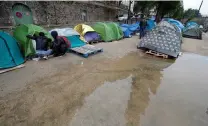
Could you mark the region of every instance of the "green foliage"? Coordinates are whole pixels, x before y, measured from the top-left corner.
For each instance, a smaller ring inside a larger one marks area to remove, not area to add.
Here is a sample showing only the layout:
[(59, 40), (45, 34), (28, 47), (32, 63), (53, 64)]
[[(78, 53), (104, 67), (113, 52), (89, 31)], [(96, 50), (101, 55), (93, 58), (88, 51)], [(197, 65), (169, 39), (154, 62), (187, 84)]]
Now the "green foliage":
[[(198, 17), (198, 10), (197, 9), (193, 9), (189, 8), (189, 9), (184, 11), (184, 18), (190, 19), (190, 20), (196, 17)], [(201, 15), (200, 12), (199, 15)]]
[(141, 12), (143, 14), (148, 15), (150, 10), (155, 7), (154, 6), (155, 1), (136, 1), (136, 3), (134, 5), (134, 12), (136, 13)]
[[(178, 17), (176, 16), (180, 16), (179, 15), (183, 9), (181, 6), (182, 6), (180, 1), (157, 1), (156, 4), (157, 9), (156, 20), (158, 22), (166, 15), (170, 17), (173, 16)], [(177, 12), (179, 14), (174, 14)]]

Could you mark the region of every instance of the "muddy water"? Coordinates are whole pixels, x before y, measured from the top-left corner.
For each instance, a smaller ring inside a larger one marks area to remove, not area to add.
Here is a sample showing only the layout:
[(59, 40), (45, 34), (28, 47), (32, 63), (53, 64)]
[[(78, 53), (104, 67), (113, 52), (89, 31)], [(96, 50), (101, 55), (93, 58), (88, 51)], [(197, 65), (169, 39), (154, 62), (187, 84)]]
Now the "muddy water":
[(208, 117), (206, 110), (208, 106), (208, 100), (206, 97), (208, 93), (208, 88), (207, 84), (208, 80), (206, 76), (208, 72), (204, 69), (208, 67), (208, 61), (207, 57), (203, 57), (195, 54), (186, 54), (174, 61), (157, 58), (153, 57), (145, 56), (141, 53), (132, 53), (118, 60), (98, 60), (94, 59), (88, 60), (76, 65), (70, 64), (68, 68), (51, 76), (43, 78), (32, 84), (21, 92), (17, 92), (0, 98), (0, 125), (50, 125), (55, 126), (59, 125), (84, 126), (113, 126), (117, 125), (122, 126), (169, 126), (173, 125), (184, 126), (207, 125)]

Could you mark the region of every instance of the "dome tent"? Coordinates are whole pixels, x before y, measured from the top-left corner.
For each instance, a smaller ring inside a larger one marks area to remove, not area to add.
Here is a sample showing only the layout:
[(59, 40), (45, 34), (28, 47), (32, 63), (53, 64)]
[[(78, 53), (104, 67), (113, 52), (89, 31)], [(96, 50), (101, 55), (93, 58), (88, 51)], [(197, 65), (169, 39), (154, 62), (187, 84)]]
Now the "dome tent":
[(116, 40), (117, 37), (116, 36), (112, 28), (107, 25), (106, 23), (98, 22), (96, 24), (91, 27), (100, 35), (101, 39), (102, 40), (106, 42), (110, 42), (111, 41)]
[(57, 31), (59, 36), (63, 36), (67, 38), (67, 40), (69, 40), (71, 46), (70, 48), (78, 47), (82, 46), (86, 44), (83, 40), (80, 39), (80, 35), (77, 31), (72, 28), (55, 28), (57, 29), (53, 29), (49, 31), (51, 33), (53, 31)]
[(0, 61), (0, 69), (3, 69), (17, 66), (23, 63), (24, 63), (24, 59), (20, 51), (19, 46), (16, 40), (11, 36), (7, 33), (2, 31), (0, 31), (0, 54), (1, 52)]
[(107, 25), (108, 26), (113, 30), (114, 34), (114, 35), (116, 38), (116, 40), (118, 40), (122, 38), (123, 38), (123, 34), (122, 30), (119, 26), (119, 25), (113, 22), (109, 22), (111, 23), (106, 23)]
[(183, 33), (183, 37), (194, 38), (198, 39), (202, 39), (202, 32), (199, 27), (198, 25), (188, 25), (188, 26), (184, 28)]
[(98, 33), (96, 33), (94, 29), (91, 27), (87, 25), (83, 24), (79, 24), (74, 27), (74, 28), (80, 35), (80, 39), (86, 42), (96, 41), (100, 39), (100, 35), (99, 37)]
[(33, 45), (32, 40), (27, 38), (26, 36), (29, 35), (34, 35), (34, 34), (38, 35), (40, 31), (41, 32), (45, 33), (45, 37), (46, 36), (51, 39), (53, 40), (52, 36), (43, 28), (39, 26), (31, 24), (24, 24), (17, 26), (14, 31), (13, 34), (14, 37), (18, 42), (20, 46), (23, 53), (24, 57), (29, 57), (27, 56), (34, 55), (35, 53), (35, 49)]
[(179, 54), (181, 49), (181, 44), (182, 38), (178, 28), (176, 26), (172, 25), (166, 21), (163, 21), (155, 27), (155, 28), (148, 32), (147, 33), (141, 40), (142, 41), (138, 44), (138, 48), (146, 50), (147, 49), (153, 50), (161, 53), (166, 54), (173, 57), (178, 57)]

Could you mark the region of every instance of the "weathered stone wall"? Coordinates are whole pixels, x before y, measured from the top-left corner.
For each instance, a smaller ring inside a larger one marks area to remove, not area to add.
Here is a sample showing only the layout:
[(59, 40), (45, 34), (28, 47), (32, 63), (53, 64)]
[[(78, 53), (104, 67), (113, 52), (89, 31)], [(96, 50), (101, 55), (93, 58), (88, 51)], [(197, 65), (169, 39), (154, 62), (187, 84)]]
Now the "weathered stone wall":
[[(19, 2), (17, 3), (22, 3), (28, 6), (32, 11), (35, 24), (44, 25), (66, 24), (75, 24), (83, 22), (109, 21), (113, 21), (116, 20), (116, 14), (121, 13), (120, 10), (112, 9), (96, 5), (90, 4), (86, 2), (82, 2), (62, 1), (35, 1), (33, 2)], [(7, 26), (14, 25), (14, 20), (12, 14), (12, 5), (18, 2), (14, 2), (4, 1), (5, 2), (0, 2), (0, 26)], [(87, 17), (86, 21), (81, 18), (81, 15), (82, 11), (86, 11), (87, 15), (86, 17)]]

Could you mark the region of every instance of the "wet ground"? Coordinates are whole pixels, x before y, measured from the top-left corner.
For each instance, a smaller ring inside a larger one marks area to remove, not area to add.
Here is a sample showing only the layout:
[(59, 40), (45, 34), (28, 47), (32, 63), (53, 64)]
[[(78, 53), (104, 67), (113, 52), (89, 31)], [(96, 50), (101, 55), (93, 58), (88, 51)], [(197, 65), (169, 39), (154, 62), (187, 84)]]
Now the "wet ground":
[(28, 62), (26, 68), (0, 75), (1, 88), (0, 99), (0, 125), (17, 125), (22, 126), (26, 125), (67, 126), (208, 126), (208, 116), (207, 112), (208, 104), (208, 80), (207, 76), (208, 60), (208, 49), (206, 49), (208, 40), (205, 35), (205, 39), (202, 41), (190, 39), (185, 39), (183, 45), (183, 55), (176, 60), (168, 60), (150, 56), (136, 49), (138, 39), (135, 37), (112, 43), (102, 43), (96, 45), (104, 48), (104, 52), (87, 59), (78, 58), (70, 54), (65, 57), (59, 57), (43, 62)]

